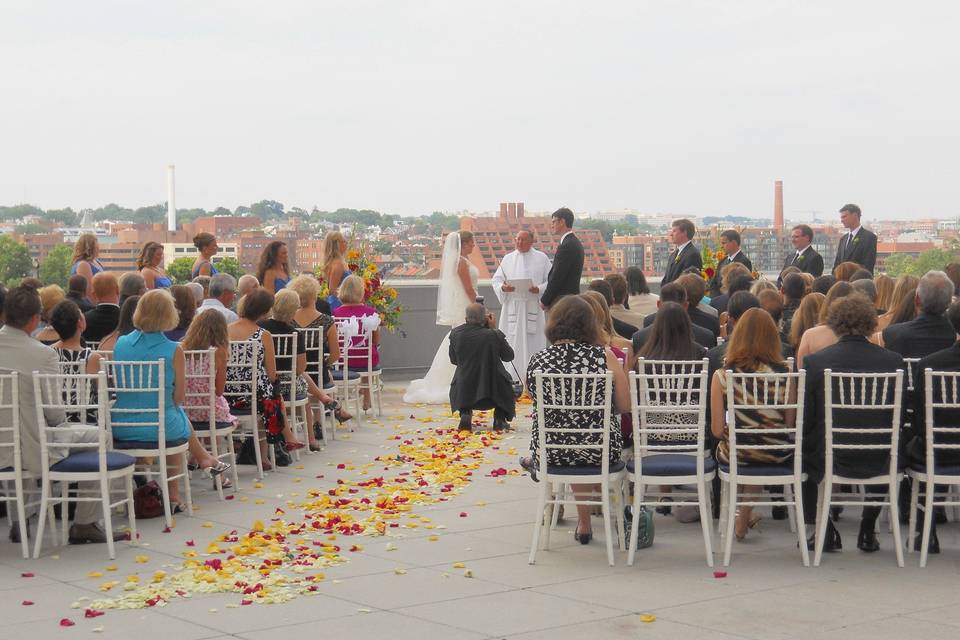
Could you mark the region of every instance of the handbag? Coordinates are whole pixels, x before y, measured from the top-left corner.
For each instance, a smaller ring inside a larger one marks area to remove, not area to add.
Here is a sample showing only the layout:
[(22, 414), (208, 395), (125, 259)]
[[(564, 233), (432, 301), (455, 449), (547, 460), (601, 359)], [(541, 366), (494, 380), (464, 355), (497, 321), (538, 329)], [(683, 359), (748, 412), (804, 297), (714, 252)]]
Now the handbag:
[[(654, 520), (652, 512), (642, 505), (639, 512), (637, 550), (648, 548), (653, 545), (655, 530)], [(625, 539), (629, 544), (632, 526), (632, 505), (627, 505), (624, 509), (624, 523)]]
[(262, 417), (265, 428), (267, 442), (272, 444), (277, 442), (281, 438), (281, 434), (285, 426), (285, 415), (283, 399), (280, 393), (279, 385), (274, 385), (274, 395), (270, 398), (265, 398), (262, 402)]
[(133, 492), (134, 508), (135, 515), (137, 519), (147, 519), (159, 517), (164, 514), (162, 492), (159, 485), (156, 481), (151, 481), (139, 487)]
[(523, 384), (519, 373), (513, 361), (511, 361), (511, 365), (517, 375), (517, 381), (513, 381), (511, 378), (511, 385), (514, 396), (516, 400), (519, 400), (523, 394), (524, 390)]

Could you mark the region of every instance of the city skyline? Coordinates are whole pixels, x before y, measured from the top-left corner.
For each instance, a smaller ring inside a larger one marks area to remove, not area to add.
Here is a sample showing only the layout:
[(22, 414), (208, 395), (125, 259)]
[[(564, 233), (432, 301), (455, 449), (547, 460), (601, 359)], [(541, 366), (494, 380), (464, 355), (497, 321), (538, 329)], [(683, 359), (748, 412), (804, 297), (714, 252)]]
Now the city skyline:
[(0, 56), (22, 62), (7, 69), (8, 100), (0, 106), (6, 153), (0, 161), (0, 202), (31, 202), (44, 208), (101, 206), (110, 201), (131, 205), (165, 200), (165, 165), (178, 166), (178, 205), (209, 209), (225, 202), (255, 202), (264, 198), (327, 210), (346, 205), (405, 215), (465, 209), (482, 211), (504, 198), (525, 201), (532, 212), (565, 206), (581, 211), (634, 207), (683, 215), (767, 215), (771, 209), (770, 183), (784, 179), (787, 217), (812, 210), (829, 220), (844, 202), (857, 202), (868, 219), (956, 217), (951, 170), (960, 135), (953, 116), (960, 108), (960, 90), (946, 79), (960, 72), (960, 51), (951, 43), (960, 27), (960, 6), (936, 0), (905, 9), (900, 3), (748, 1), (730, 4), (699, 2), (641, 4), (622, 1), (594, 4), (543, 2), (279, 3), (267, 9), (253, 3), (117, 3), (100, 0), (80, 5), (44, 1), (0, 7)]

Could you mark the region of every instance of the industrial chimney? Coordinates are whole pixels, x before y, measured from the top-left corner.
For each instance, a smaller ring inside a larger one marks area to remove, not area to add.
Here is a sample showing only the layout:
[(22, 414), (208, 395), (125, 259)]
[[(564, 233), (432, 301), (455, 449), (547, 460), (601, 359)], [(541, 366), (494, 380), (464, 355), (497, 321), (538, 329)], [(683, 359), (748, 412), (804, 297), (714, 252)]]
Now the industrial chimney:
[(775, 180), (775, 187), (774, 217), (773, 224), (775, 233), (779, 234), (783, 232), (784, 226), (783, 203), (783, 184), (782, 180)]
[(167, 205), (168, 231), (176, 231), (176, 217), (175, 194), (175, 165), (170, 164), (167, 168), (167, 188), (168, 192), (167, 201)]

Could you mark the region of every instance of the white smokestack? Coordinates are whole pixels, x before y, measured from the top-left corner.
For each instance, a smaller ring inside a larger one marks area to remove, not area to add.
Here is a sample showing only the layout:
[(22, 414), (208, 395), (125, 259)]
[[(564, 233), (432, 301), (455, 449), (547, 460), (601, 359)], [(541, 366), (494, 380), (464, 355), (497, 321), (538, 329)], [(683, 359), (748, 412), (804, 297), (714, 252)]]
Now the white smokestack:
[(175, 194), (175, 165), (170, 164), (167, 168), (168, 209), (167, 207), (168, 227), (168, 231), (176, 231), (176, 217)]

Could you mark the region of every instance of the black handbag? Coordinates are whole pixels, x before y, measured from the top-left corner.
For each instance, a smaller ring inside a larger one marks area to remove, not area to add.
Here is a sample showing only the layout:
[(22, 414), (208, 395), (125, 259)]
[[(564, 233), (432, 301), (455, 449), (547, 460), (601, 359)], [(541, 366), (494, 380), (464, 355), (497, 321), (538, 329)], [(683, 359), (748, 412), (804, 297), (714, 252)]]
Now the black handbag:
[(511, 378), (511, 383), (512, 389), (515, 399), (520, 399), (524, 391), (524, 387), (522, 382), (521, 377), (513, 361), (511, 361), (511, 365), (517, 375), (517, 381), (513, 381)]

